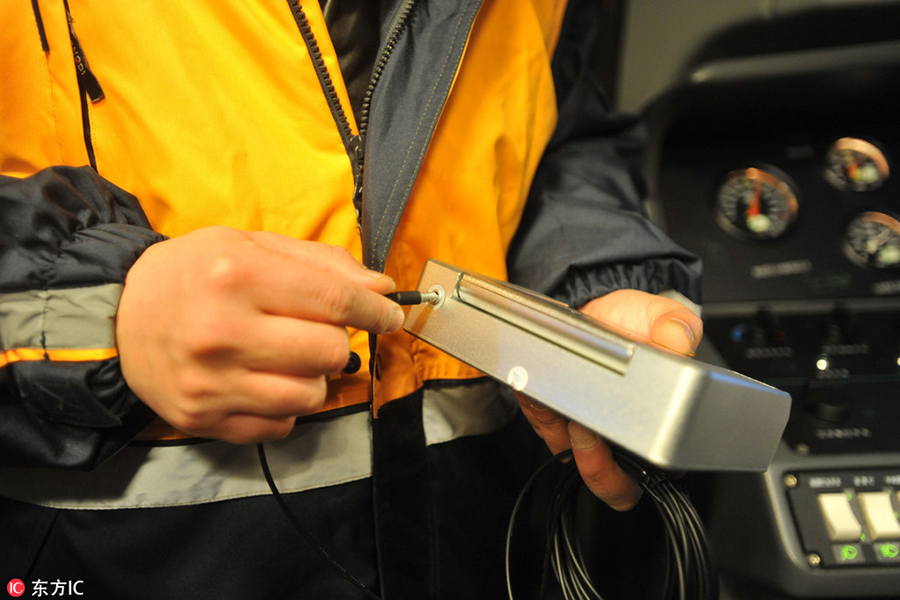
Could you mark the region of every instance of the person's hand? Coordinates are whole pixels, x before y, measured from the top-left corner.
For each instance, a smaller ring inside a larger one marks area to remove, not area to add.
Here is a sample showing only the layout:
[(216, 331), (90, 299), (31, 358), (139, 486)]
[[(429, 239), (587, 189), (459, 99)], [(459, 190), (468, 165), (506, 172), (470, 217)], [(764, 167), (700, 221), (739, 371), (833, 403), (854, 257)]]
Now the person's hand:
[[(683, 354), (693, 355), (702, 336), (702, 320), (684, 305), (674, 300), (634, 290), (619, 290), (591, 301), (582, 307), (581, 311), (629, 338)], [(602, 438), (579, 424), (571, 422), (554, 412), (519, 394), (519, 402), (526, 417), (554, 454), (571, 448), (580, 473), (589, 489), (598, 497), (615, 510), (630, 510), (641, 497), (641, 490), (637, 482), (627, 475), (613, 459), (610, 448)]]
[(382, 295), (394, 290), (394, 282), (386, 276), (366, 269), (343, 248), (261, 232), (250, 233), (222, 227), (210, 227), (156, 244), (146, 250), (128, 272), (117, 315), (116, 332), (122, 374), (135, 394), (169, 424), (188, 434), (248, 444), (284, 437), (291, 431), (296, 417), (313, 412), (323, 405), (326, 394), (326, 375), (340, 371), (347, 364), (350, 353), (347, 326), (380, 334), (395, 331), (403, 324), (402, 308)]

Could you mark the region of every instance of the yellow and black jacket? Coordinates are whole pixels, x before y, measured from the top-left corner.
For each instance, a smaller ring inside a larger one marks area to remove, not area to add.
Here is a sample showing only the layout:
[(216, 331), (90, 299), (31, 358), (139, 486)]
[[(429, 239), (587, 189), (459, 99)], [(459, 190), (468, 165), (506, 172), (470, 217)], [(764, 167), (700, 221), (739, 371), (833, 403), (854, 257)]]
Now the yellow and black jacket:
[[(0, 159), (3, 239), (0, 256), (4, 461), (86, 467), (98, 461), (147, 421), (129, 412), (136, 403), (117, 374), (113, 320), (118, 290), (131, 263), (148, 244), (213, 223), (269, 231), (345, 246), (370, 267), (388, 272), (403, 289), (414, 285), (424, 260), (433, 257), (496, 277), (507, 277), (507, 257), (515, 280), (578, 304), (616, 287), (685, 288), (691, 276), (677, 261), (689, 259), (646, 223), (638, 208), (639, 197), (614, 142), (597, 148), (593, 136), (621, 133), (629, 123), (583, 110), (585, 87), (574, 79), (585, 66), (570, 46), (566, 73), (556, 73), (573, 111), (532, 184), (558, 120), (552, 63), (567, 3), (559, 1), (386, 2), (384, 47), (359, 114), (354, 116), (323, 17), (317, 2), (138, 2), (99, 11), (78, 0), (3, 3), (3, 92), (0, 96)], [(378, 358), (386, 375), (374, 391), (376, 408), (433, 380), (471, 378), (478, 374), (403, 333), (381, 340)], [(328, 409), (369, 401), (368, 375), (364, 372), (335, 385)], [(59, 435), (83, 438), (79, 443), (38, 447), (21, 436), (49, 422)], [(368, 365), (366, 336), (355, 333), (352, 345)], [(509, 248), (518, 229), (519, 242), (510, 256)]]
[[(0, 102), (0, 168), (7, 177), (2, 188), (2, 248), (3, 338), (4, 426), (30, 432), (36, 419), (76, 428), (114, 428), (135, 403), (117, 374), (112, 325), (117, 291), (131, 262), (151, 243), (210, 224), (265, 230), (345, 246), (369, 266), (390, 273), (402, 289), (413, 286), (423, 263), (430, 256), (502, 279), (516, 228), (520, 237), (509, 267), (517, 281), (577, 304), (616, 287), (685, 288), (691, 277), (676, 261), (689, 260), (642, 220), (633, 183), (616, 170), (616, 146), (591, 147), (591, 135), (619, 134), (624, 125), (605, 115), (567, 115), (569, 144), (550, 148), (522, 228), (520, 223), (534, 176), (558, 120), (551, 62), (565, 11), (565, 2), (400, 2), (382, 24), (386, 39), (359, 116), (354, 116), (318, 3), (247, 2), (133, 3), (105, 11), (91, 10), (84, 2), (44, 1), (3, 4), (4, 89)], [(374, 393), (376, 406), (412, 392), (428, 380), (476, 377), (477, 373), (402, 333), (381, 341), (379, 357), (386, 375)], [(24, 462), (86, 465), (104, 456), (55, 455), (50, 447), (6, 451)], [(367, 372), (334, 386), (329, 408), (368, 401)], [(564, 80), (576, 111), (589, 90)], [(368, 365), (366, 338), (356, 332), (353, 346)], [(91, 164), (81, 169), (47, 167)]]
[[(316, 0), (211, 0), (96, 3), (88, 0), (7, 0), (0, 9), (0, 249), (0, 466), (94, 469), (147, 429), (155, 417), (128, 389), (118, 369), (113, 323), (126, 271), (149, 245), (212, 224), (267, 231), (344, 246), (366, 265), (390, 274), (401, 289), (414, 287), (424, 261), (431, 257), (545, 292), (575, 306), (616, 288), (675, 289), (698, 301), (698, 263), (645, 219), (639, 182), (640, 130), (632, 118), (606, 112), (589, 69), (599, 19), (592, 2), (547, 0), (385, 0), (376, 14), (379, 49), (370, 83), (362, 95), (351, 100), (322, 9)], [(373, 385), (367, 370), (332, 381), (326, 411), (372, 405), (375, 413), (438, 382), (477, 380), (481, 374), (404, 333), (378, 337), (376, 354), (381, 376)], [(351, 331), (352, 348), (369, 364), (368, 336)]]

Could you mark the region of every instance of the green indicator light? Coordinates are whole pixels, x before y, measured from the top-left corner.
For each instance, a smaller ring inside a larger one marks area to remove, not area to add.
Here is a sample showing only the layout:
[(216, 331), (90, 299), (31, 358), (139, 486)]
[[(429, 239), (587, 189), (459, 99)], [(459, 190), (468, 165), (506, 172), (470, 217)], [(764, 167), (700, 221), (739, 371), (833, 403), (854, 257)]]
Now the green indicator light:
[(840, 549), (841, 560), (846, 561), (850, 561), (855, 559), (858, 555), (858, 550), (854, 546), (850, 545), (845, 545)]
[(867, 538), (865, 533), (862, 533), (860, 536), (860, 540), (863, 542), (865, 542)]
[(880, 546), (880, 552), (882, 557), (891, 559), (896, 558), (900, 555), (900, 549), (897, 545), (893, 544), (885, 543)]

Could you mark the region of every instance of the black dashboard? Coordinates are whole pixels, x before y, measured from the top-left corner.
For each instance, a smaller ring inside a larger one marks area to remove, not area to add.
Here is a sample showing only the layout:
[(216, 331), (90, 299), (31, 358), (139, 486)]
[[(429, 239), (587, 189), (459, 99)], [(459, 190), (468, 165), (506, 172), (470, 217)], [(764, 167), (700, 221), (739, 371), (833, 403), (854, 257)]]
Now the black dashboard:
[[(646, 160), (651, 213), (674, 239), (703, 258), (705, 339), (700, 356), (790, 392), (793, 412), (781, 445), (767, 473), (714, 475), (700, 479), (699, 492), (725, 584), (722, 598), (900, 598), (900, 114), (900, 6), (894, 3), (867, 10), (865, 18), (877, 17), (878, 26), (841, 37), (833, 25), (853, 22), (863, 9), (792, 14), (790, 23), (769, 24), (779, 30), (777, 45), (751, 44), (741, 35), (767, 40), (760, 24), (729, 30), (718, 47), (708, 46), (681, 80), (659, 95), (645, 110), (651, 141)], [(793, 26), (805, 43), (784, 44)]]

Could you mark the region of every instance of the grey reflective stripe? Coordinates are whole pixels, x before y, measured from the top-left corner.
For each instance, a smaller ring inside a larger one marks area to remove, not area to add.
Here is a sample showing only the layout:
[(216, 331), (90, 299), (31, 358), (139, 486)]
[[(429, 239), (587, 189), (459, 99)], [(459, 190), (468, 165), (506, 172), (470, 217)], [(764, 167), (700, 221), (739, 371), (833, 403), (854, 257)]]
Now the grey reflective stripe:
[(509, 389), (490, 380), (481, 380), (476, 383), (432, 390), (426, 390), (423, 401), (423, 420), (427, 445), (443, 443), (460, 437), (485, 434), (495, 431), (508, 422), (515, 414), (519, 406)]
[(0, 339), (3, 345), (2, 350), (21, 348), (68, 349), (98, 349), (115, 347), (115, 316), (123, 286), (119, 284), (107, 284), (98, 286), (62, 289), (38, 290), (0, 294)]
[[(104, 509), (179, 506), (226, 500), (270, 493), (262, 473), (255, 445), (235, 445), (222, 442), (204, 442), (190, 445), (148, 447), (133, 445), (125, 448), (107, 462), (90, 472), (33, 469), (0, 469), (0, 495), (50, 507), (88, 509)], [(285, 493), (337, 484), (367, 477), (371, 471), (371, 439), (368, 413), (363, 412), (330, 420), (299, 425), (288, 438), (265, 444), (268, 465), (279, 489)]]
[[(107, 509), (179, 506), (270, 494), (259, 464), (256, 446), (241, 446), (220, 442), (204, 442), (190, 445), (148, 447), (135, 445), (127, 447), (101, 466), (91, 472), (0, 468), (0, 495), (49, 507), (77, 509)], [(371, 475), (372, 439), (369, 412), (360, 412), (332, 419), (300, 424), (286, 439), (265, 444), (267, 461), (278, 488), (284, 493), (309, 490), (367, 478)], [(507, 395), (498, 393), (498, 384), (482, 381), (448, 388), (430, 389), (424, 391), (423, 416), (428, 444), (443, 443), (464, 436), (490, 433), (506, 423), (514, 415), (515, 401)]]

